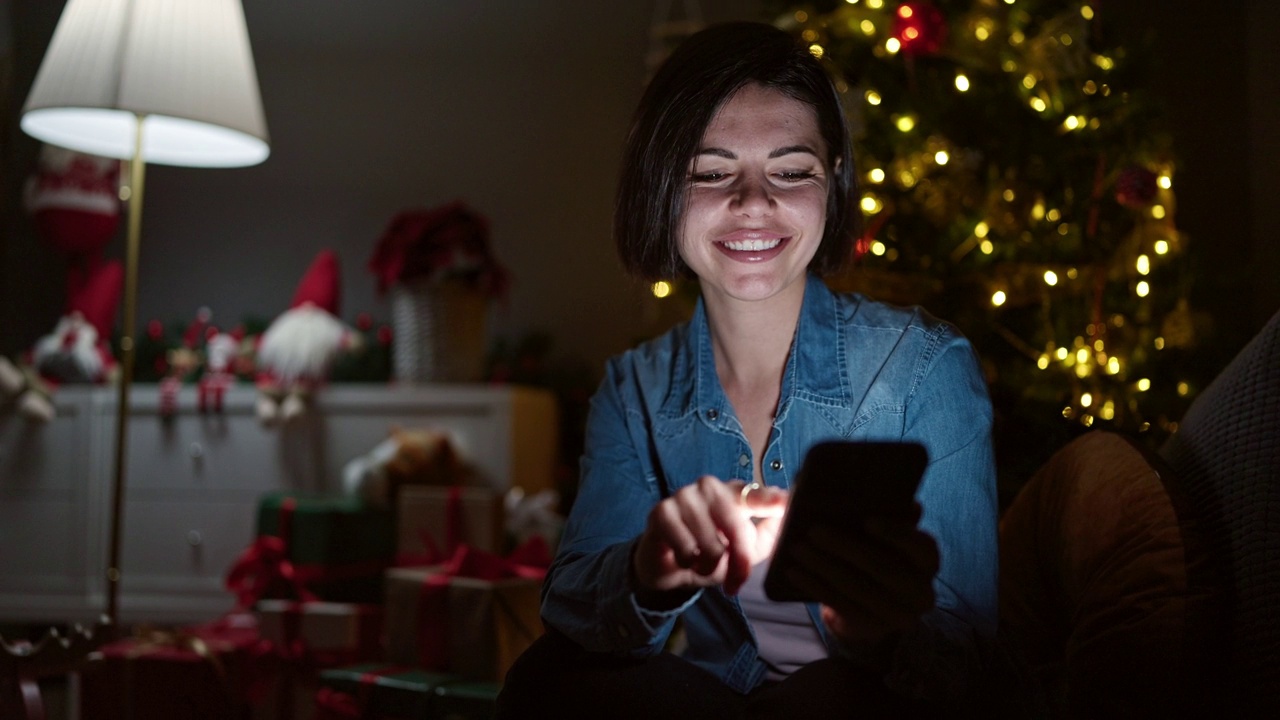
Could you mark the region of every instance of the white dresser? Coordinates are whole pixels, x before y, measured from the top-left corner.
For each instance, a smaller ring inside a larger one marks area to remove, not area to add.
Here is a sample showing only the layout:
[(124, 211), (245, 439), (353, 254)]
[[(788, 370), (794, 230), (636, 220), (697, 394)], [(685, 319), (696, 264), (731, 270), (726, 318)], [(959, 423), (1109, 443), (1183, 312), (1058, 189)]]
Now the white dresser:
[[(223, 587), (223, 575), (233, 560), (253, 539), (258, 498), (268, 490), (340, 494), (343, 465), (387, 438), (391, 425), (445, 429), (497, 490), (517, 485), (531, 491), (552, 487), (557, 438), (556, 403), (547, 391), (508, 386), (458, 385), (401, 386), (379, 385), (333, 385), (321, 391), (310, 414), (286, 426), (262, 427), (254, 414), (255, 390), (245, 384), (229, 391), (221, 413), (198, 413), (193, 388), (184, 386), (175, 416), (163, 419), (156, 385), (137, 385), (131, 391), (119, 609), (122, 621), (182, 622), (209, 619), (230, 609), (233, 600)], [(33, 424), (14, 414), (0, 414), (0, 622), (90, 622), (104, 610), (117, 394), (113, 388), (67, 388), (56, 394), (57, 418), (47, 425)]]

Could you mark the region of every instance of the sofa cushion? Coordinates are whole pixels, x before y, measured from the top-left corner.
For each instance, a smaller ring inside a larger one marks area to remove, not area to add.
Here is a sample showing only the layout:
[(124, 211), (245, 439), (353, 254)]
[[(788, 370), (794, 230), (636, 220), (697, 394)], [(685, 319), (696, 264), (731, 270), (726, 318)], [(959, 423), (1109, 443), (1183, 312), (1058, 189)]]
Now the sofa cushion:
[(1059, 449), (1021, 491), (1000, 521), (1000, 629), (1046, 685), (1052, 702), (1074, 717), (1152, 716), (1156, 712), (1175, 711), (1175, 716), (1207, 698), (1203, 663), (1216, 626), (1214, 574), (1183, 491), (1154, 459), (1118, 434), (1092, 430)]
[(1220, 662), (1227, 681), (1228, 714), (1251, 717), (1264, 707), (1271, 716), (1280, 706), (1280, 315), (1279, 311), (1195, 400), (1175, 432), (1159, 452), (1177, 474), (1202, 515), (1205, 539), (1224, 570), (1226, 615), (1229, 625), (1224, 635), (1228, 646)]

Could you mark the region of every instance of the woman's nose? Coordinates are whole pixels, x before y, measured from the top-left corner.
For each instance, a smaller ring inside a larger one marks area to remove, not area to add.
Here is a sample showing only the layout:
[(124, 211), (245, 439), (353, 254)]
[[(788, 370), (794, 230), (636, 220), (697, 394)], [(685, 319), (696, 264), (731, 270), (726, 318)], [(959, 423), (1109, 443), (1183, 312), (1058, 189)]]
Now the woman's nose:
[(766, 180), (753, 178), (743, 178), (737, 185), (733, 199), (733, 209), (745, 215), (756, 216), (770, 213), (773, 209), (774, 201)]

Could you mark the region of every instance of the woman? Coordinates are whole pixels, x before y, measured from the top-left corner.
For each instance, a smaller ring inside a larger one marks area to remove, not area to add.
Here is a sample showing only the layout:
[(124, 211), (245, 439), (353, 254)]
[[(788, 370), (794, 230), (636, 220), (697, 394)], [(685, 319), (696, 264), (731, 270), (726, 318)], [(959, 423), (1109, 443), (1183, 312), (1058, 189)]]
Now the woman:
[[(850, 256), (856, 222), (853, 158), (838, 95), (819, 63), (787, 34), (765, 24), (737, 23), (705, 29), (681, 45), (657, 73), (640, 104), (627, 144), (615, 215), (615, 238), (626, 269), (644, 280), (696, 275), (702, 295), (691, 322), (612, 360), (590, 409), (580, 489), (543, 592), (543, 617), (549, 632), (511, 670), (500, 704), (502, 714), (611, 717), (846, 716), (855, 711), (898, 714), (937, 707), (960, 698), (980, 665), (980, 649), (995, 633), (996, 513), (990, 406), (972, 347), (951, 327), (916, 309), (897, 309), (854, 295), (833, 295), (820, 279)], [(792, 579), (823, 603), (774, 603), (760, 589), (790, 483), (809, 447), (828, 439), (911, 441), (925, 445), (931, 459), (917, 494), (920, 522), (880, 522), (860, 541), (833, 534), (810, 538), (807, 565)], [(680, 656), (663, 651), (679, 621), (686, 646)]]

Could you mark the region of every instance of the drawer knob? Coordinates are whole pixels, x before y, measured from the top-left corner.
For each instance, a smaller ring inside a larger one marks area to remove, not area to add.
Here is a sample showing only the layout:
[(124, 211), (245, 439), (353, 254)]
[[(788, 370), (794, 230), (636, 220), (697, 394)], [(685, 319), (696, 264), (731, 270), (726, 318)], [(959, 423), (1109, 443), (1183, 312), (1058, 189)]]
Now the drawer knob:
[(189, 454), (192, 459), (198, 460), (203, 458), (204, 454), (204, 449), (200, 442), (192, 442), (189, 447)]
[(202, 536), (200, 532), (196, 530), (191, 530), (186, 535), (186, 539), (189, 545), (193, 547), (197, 547), (201, 545), (202, 541)]

